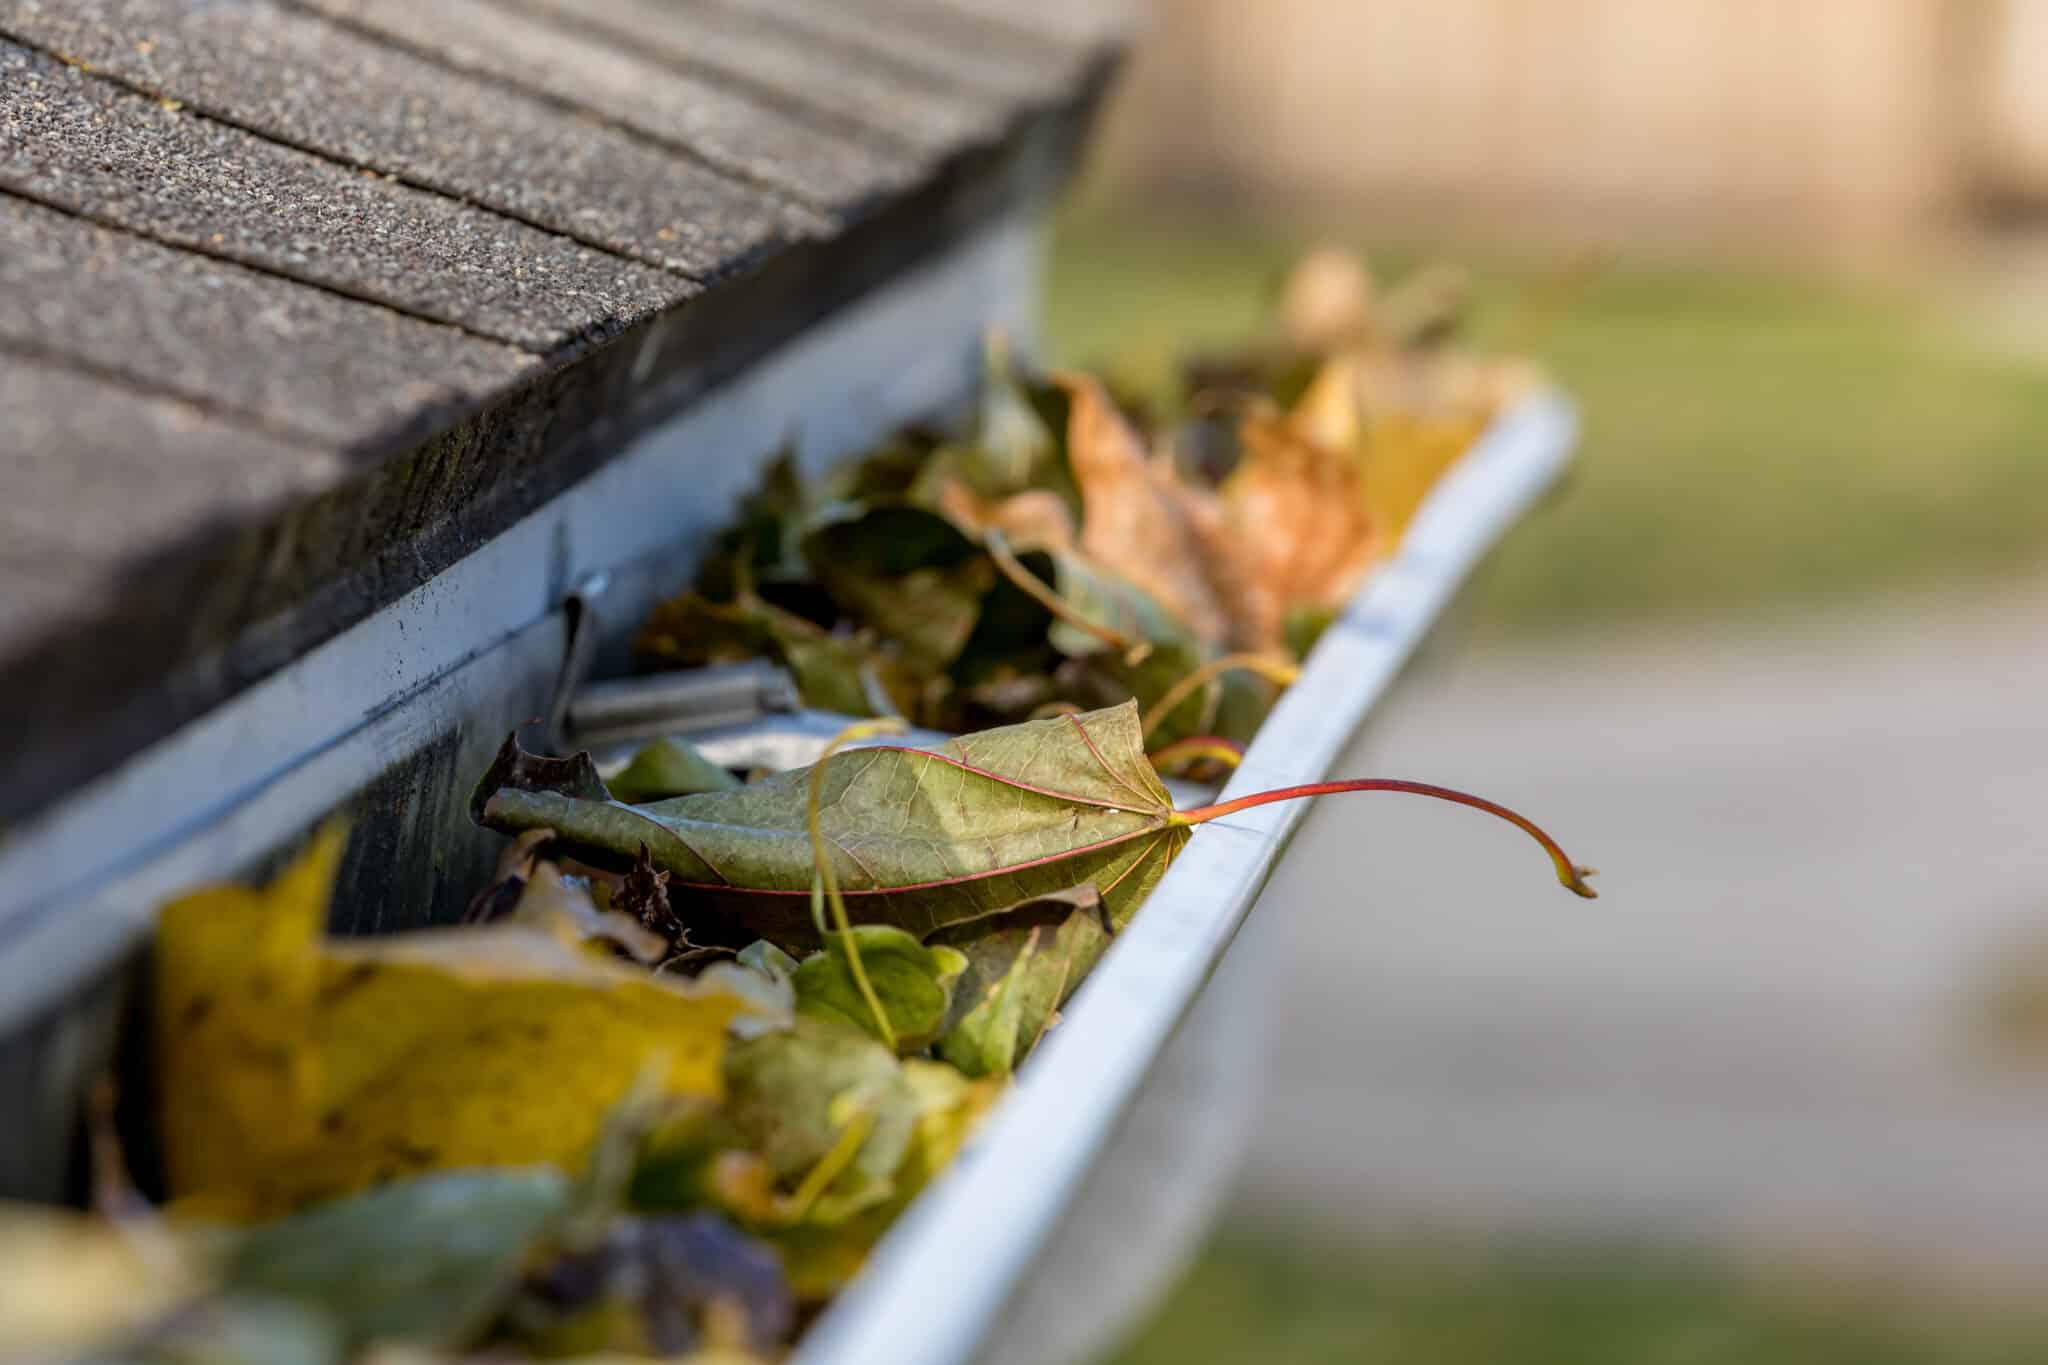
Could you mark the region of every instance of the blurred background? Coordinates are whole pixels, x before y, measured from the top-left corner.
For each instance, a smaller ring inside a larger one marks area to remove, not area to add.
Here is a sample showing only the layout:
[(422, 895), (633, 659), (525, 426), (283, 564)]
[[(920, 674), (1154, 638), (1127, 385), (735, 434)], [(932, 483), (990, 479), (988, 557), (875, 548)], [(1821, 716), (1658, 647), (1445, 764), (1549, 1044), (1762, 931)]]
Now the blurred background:
[(1176, 350), (1256, 332), (1286, 262), (1316, 241), (1360, 247), (1384, 280), (1441, 257), (1473, 270), (1473, 344), (1534, 354), (1581, 405), (1585, 435), (1574, 482), (1503, 549), (1450, 629), (1340, 767), (1465, 785), (1522, 807), (1603, 872), (1601, 902), (1564, 899), (1517, 836), (1428, 803), (1323, 803), (1250, 924), (1271, 960), (1270, 1040), (1246, 1163), (1221, 1235), (1118, 1361), (2048, 1362), (2048, 576), (2048, 0), (1158, 0), (1155, 29), (1118, 90), (1092, 169), (1057, 234), (1049, 335), (1054, 354), (1157, 384)]

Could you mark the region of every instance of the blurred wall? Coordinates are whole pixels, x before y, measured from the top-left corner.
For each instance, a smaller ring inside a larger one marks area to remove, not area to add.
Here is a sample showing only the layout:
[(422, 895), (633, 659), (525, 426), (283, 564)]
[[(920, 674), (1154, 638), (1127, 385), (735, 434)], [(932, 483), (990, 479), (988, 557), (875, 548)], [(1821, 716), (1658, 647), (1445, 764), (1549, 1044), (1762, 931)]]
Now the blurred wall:
[(2024, 198), (2048, 187), (2048, 0), (1187, 0), (1155, 0), (1155, 29), (1129, 75), (1103, 144), (1103, 183), (1112, 193), (1295, 220), (1321, 214), (1395, 228), (1677, 243), (1745, 240), (1826, 250), (1910, 243), (1951, 229), (1985, 190)]

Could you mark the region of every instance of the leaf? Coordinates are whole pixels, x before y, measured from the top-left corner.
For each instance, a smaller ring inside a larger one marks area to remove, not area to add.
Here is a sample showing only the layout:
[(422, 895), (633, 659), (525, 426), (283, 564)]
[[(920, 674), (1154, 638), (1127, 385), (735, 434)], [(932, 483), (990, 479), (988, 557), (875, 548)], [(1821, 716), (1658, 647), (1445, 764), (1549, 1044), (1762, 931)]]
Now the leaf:
[(925, 1190), (951, 1163), (962, 1146), (1004, 1093), (1005, 1082), (997, 1077), (971, 1081), (947, 1064), (908, 1058), (901, 1065), (901, 1075), (917, 1111), (912, 1138), (893, 1178), (893, 1192), (887, 1201), (836, 1223), (803, 1222), (768, 1234), (781, 1253), (791, 1283), (800, 1299), (814, 1302), (828, 1298), (859, 1272), (871, 1250), (913, 1199)]
[[(1189, 628), (1147, 592), (1075, 554), (1050, 553), (1041, 557), (1050, 561), (1053, 581), (1061, 598), (1079, 614), (1125, 638), (1145, 643), (1148, 653), (1173, 647), (1193, 652), (1199, 648)], [(1048, 638), (1053, 647), (1067, 657), (1088, 657), (1112, 648), (1101, 637), (1056, 619), (1049, 628)]]
[(230, 1293), (283, 1298), (326, 1315), (353, 1348), (385, 1340), (444, 1346), (461, 1345), (487, 1324), (516, 1283), (527, 1252), (570, 1207), (570, 1183), (559, 1172), (544, 1170), (458, 1171), (413, 1178), (315, 1207), (292, 1217), (239, 1234), (224, 1258), (222, 1284)]
[(913, 501), (941, 508), (948, 490), (990, 507), (1018, 498), (1045, 499), (1040, 508), (1054, 507), (1070, 529), (1076, 499), (1063, 459), (1059, 435), (1065, 432), (1064, 397), (1042, 384), (1024, 380), (1001, 339), (992, 337), (987, 348), (984, 376), (972, 430), (967, 439), (944, 446), (935, 453), (908, 492)]
[(610, 1110), (644, 1077), (657, 1097), (717, 1096), (727, 1026), (773, 1016), (757, 977), (715, 966), (693, 982), (651, 974), (519, 925), (424, 931), (379, 940), (322, 941), (326, 896), (343, 837), (331, 829), (267, 889), (225, 886), (195, 892), (163, 907), (156, 951), (156, 1039), (168, 1184), (186, 1209), (248, 1219), (279, 1213), (405, 1175), (460, 1167), (543, 1164), (574, 1171), (584, 1165)]
[(940, 670), (957, 658), (973, 631), (983, 598), (995, 582), (995, 571), (978, 546), (943, 516), (905, 501), (835, 505), (813, 522), (803, 541), (804, 555), (817, 582), (855, 619), (884, 633), (913, 665)]
[(846, 1165), (812, 1201), (803, 1216), (821, 1223), (837, 1222), (890, 1197), (893, 1177), (911, 1140), (917, 1116), (916, 1097), (904, 1079), (894, 1055), (864, 1033), (841, 1024), (799, 1014), (793, 1029), (734, 1044), (726, 1065), (726, 1114), (780, 1182), (794, 1188), (832, 1155), (855, 1124), (865, 1128)]
[[(850, 913), (856, 922), (894, 925), (918, 937), (1084, 881), (1099, 886), (1116, 924), (1127, 919), (1189, 837), (1144, 753), (1134, 704), (1037, 721), (961, 736), (934, 750), (878, 746), (836, 754), (826, 761), (822, 826)], [(812, 946), (820, 941), (808, 911), (814, 867), (804, 818), (808, 771), (798, 769), (731, 792), (705, 794), (639, 807), (507, 789), (488, 800), (485, 822), (509, 833), (546, 826), (593, 860), (631, 858), (643, 843), (676, 881), (701, 890), (709, 907), (777, 944)]]
[(1041, 1039), (1052, 1018), (1109, 946), (1113, 931), (1105, 908), (1092, 886), (1080, 886), (1016, 906), (993, 918), (941, 931), (933, 941), (958, 949), (968, 961), (955, 996), (965, 1006), (938, 1045), (938, 1055), (969, 1077), (1010, 1073)]
[(792, 981), (800, 964), (796, 959), (766, 940), (757, 940), (738, 953), (736, 960), (742, 966), (764, 974), (772, 980)]
[(191, 1300), (204, 1287), (206, 1267), (201, 1257), (179, 1255), (168, 1261), (153, 1258), (146, 1248), (109, 1221), (51, 1207), (0, 1203), (0, 1296), (0, 1358), (57, 1360), (113, 1345), (127, 1333)]
[(765, 468), (760, 485), (744, 499), (731, 526), (723, 533), (698, 574), (698, 590), (721, 600), (733, 597), (743, 583), (774, 582), (802, 576), (804, 566), (798, 548), (802, 524), (811, 511), (813, 501), (796, 466), (794, 450), (786, 448)]
[[(928, 948), (905, 931), (884, 925), (855, 926), (851, 936), (893, 1032), (898, 1053), (920, 1052), (938, 1038), (952, 1002), (954, 985), (969, 964), (963, 955), (948, 947)], [(859, 988), (839, 932), (825, 935), (826, 948), (804, 960), (793, 975), (799, 1013), (846, 1024), (878, 1038), (875, 1020)]]
[(1239, 585), (1235, 638), (1246, 648), (1271, 651), (1284, 645), (1286, 612), (1298, 603), (1337, 608), (1352, 598), (1380, 551), (1357, 462), (1345, 447), (1324, 445), (1295, 424), (1278, 418), (1254, 415), (1242, 423), (1243, 460), (1221, 489), (1225, 513), (1241, 548), (1235, 562)]
[(1362, 505), (1383, 554), (1392, 551), (1435, 482), (1482, 434), (1497, 404), (1483, 377), (1456, 357), (1426, 358), (1350, 353), (1334, 356), (1319, 369), (1314, 380), (1287, 417), (1290, 426), (1327, 450), (1348, 452), (1360, 473)]
[(1066, 500), (1048, 490), (1031, 489), (1000, 498), (981, 498), (965, 481), (948, 476), (938, 481), (931, 504), (963, 532), (980, 540), (993, 530), (1025, 550), (1073, 551), (1077, 540), (1074, 516)]
[(596, 1244), (567, 1250), (532, 1279), (511, 1317), (528, 1346), (547, 1356), (581, 1356), (617, 1352), (671, 1358), (705, 1344), (771, 1351), (785, 1342), (795, 1326), (795, 1306), (778, 1256), (771, 1248), (712, 1213), (617, 1219)]
[(93, 1358), (105, 1365), (344, 1365), (350, 1358), (340, 1327), (321, 1312), (284, 1299), (215, 1294), (157, 1322), (117, 1351)]
[(1151, 462), (1136, 431), (1118, 413), (1097, 381), (1083, 375), (1058, 376), (1071, 401), (1067, 446), (1069, 462), (1083, 503), (1080, 548), (1092, 561), (1149, 593), (1205, 640), (1219, 643), (1229, 635), (1229, 617), (1203, 565), (1203, 546), (1190, 520), (1186, 494), (1170, 486), (1170, 467)]
[(732, 773), (703, 757), (693, 746), (678, 738), (664, 738), (646, 746), (621, 770), (606, 783), (613, 798), (629, 802), (645, 802), (708, 791), (733, 789), (743, 784)]
[[(528, 753), (519, 745), (516, 732), (510, 733), (471, 796), (471, 817), (481, 819), (482, 803), (495, 791), (506, 788), (559, 793), (585, 799), (606, 800), (610, 795), (588, 753), (579, 753), (563, 759)], [(326, 875), (329, 882), (333, 879), (330, 870)]]
[(778, 659), (791, 670), (805, 704), (845, 714), (873, 714), (873, 701), (863, 683), (863, 672), (879, 666), (871, 642), (860, 637), (834, 634), (811, 621), (769, 603), (748, 590), (729, 603), (714, 603), (687, 591), (658, 605), (635, 638), (634, 649), (642, 656), (671, 666), (694, 667), (766, 656)]

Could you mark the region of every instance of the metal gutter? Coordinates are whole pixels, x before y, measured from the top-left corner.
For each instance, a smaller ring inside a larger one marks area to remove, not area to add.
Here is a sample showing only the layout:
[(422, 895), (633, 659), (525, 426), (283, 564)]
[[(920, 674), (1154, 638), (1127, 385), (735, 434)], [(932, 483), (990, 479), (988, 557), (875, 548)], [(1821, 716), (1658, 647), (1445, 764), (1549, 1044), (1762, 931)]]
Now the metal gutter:
[[(913, 1203), (861, 1274), (814, 1325), (793, 1356), (794, 1365), (961, 1365), (977, 1359), (1182, 1019), (1222, 960), (1306, 809), (1302, 801), (1257, 808), (1202, 827), (1017, 1078), (1015, 1088), (941, 1181)], [(1525, 402), (1499, 419), (1431, 493), (1396, 553), (1324, 636), (1253, 742), (1222, 798), (1321, 779), (1483, 556), (1563, 472), (1577, 435), (1576, 415), (1562, 396), (1546, 395)]]
[[(607, 619), (629, 624), (688, 579), (698, 553), (779, 446), (790, 443), (813, 469), (864, 448), (901, 424), (966, 399), (979, 381), (982, 339), (991, 326), (1027, 340), (1034, 335), (1042, 249), (1037, 221), (1022, 213), (1003, 219), (785, 345), (458, 563), (63, 801), (0, 833), (0, 1034), (63, 998), (138, 942), (162, 899), (191, 884), (234, 874), (301, 832), (341, 799), (447, 734), (495, 724), (507, 677), (553, 679), (564, 653), (563, 601), (570, 589), (602, 578)], [(504, 722), (515, 725), (546, 704), (545, 691)], [(0, 1158), (0, 1190), (13, 1186)]]

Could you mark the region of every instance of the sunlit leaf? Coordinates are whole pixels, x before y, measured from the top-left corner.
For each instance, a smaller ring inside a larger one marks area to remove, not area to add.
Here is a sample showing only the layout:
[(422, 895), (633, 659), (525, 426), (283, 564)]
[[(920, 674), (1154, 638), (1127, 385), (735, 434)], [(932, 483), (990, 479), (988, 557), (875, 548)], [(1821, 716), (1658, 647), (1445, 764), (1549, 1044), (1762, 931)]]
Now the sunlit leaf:
[(712, 969), (692, 983), (598, 957), (550, 933), (514, 925), (426, 931), (379, 940), (323, 941), (326, 895), (342, 836), (331, 830), (266, 889), (226, 886), (193, 893), (162, 909), (156, 952), (156, 1028), (165, 1157), (171, 1191), (192, 1211), (246, 1218), (278, 1213), (405, 1175), (462, 1167), (541, 1164), (581, 1170), (610, 1110), (644, 1077), (658, 1095), (718, 1095), (727, 1025), (766, 1008), (738, 968)]

